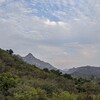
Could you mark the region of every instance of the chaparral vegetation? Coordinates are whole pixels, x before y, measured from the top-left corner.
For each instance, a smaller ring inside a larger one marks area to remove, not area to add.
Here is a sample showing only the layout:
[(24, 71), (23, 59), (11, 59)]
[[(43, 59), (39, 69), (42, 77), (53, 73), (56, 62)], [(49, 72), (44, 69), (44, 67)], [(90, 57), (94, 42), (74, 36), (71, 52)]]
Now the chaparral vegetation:
[(48, 70), (47, 68), (43, 69), (40, 69), (35, 66), (36, 65), (31, 65), (24, 62), (21, 58), (14, 54), (13, 55), (13, 50), (7, 50), (7, 51), (0, 49), (0, 100), (100, 100), (100, 80), (99, 78), (95, 80), (92, 78), (87, 79), (83, 78), (75, 78), (68, 74), (64, 74), (58, 70)]

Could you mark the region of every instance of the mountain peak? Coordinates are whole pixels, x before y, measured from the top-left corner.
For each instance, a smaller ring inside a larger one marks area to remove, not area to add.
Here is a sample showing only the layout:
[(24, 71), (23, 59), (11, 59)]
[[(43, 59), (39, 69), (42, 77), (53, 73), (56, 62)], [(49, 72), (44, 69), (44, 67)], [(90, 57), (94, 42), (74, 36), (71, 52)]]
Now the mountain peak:
[(33, 58), (34, 57), (32, 53), (28, 53), (30, 54), (26, 55), (26, 57), (32, 57)]
[(31, 53), (30, 53), (26, 56), (32, 56), (33, 58), (33, 54)]
[(35, 65), (40, 68), (42, 69), (44, 68), (53, 69), (57, 69), (50, 64), (46, 62), (42, 61), (39, 59), (38, 59), (35, 57), (30, 53), (24, 57), (23, 58), (24, 61), (30, 64)]
[(29, 53), (29, 54), (25, 56), (25, 58), (30, 59), (34, 59), (35, 58), (32, 53)]

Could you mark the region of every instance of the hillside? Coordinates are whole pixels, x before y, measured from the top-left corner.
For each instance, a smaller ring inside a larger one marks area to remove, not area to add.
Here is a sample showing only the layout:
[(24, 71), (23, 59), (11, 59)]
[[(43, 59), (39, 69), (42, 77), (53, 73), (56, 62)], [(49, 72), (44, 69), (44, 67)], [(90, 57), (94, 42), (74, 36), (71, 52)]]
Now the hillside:
[(46, 62), (40, 60), (35, 57), (30, 53), (21, 59), (23, 59), (23, 60), (29, 64), (35, 65), (40, 68), (42, 69), (47, 68), (50, 70), (53, 69), (58, 69), (54, 67), (50, 64)]
[(45, 68), (44, 70), (38, 68), (34, 65), (31, 65), (24, 62), (23, 61), (22, 59), (15, 55), (14, 55), (12, 50), (7, 50), (7, 51), (0, 49), (0, 100), (100, 100), (100, 83), (95, 82), (94, 84), (93, 80), (88, 80), (80, 78), (78, 79), (71, 77), (71, 75), (67, 74), (63, 74), (58, 70), (49, 70)]
[(100, 77), (100, 67), (88, 66), (82, 66), (84, 67), (73, 68), (68, 70), (67, 73), (73, 75), (73, 76), (82, 77), (89, 77), (93, 76), (96, 77)]

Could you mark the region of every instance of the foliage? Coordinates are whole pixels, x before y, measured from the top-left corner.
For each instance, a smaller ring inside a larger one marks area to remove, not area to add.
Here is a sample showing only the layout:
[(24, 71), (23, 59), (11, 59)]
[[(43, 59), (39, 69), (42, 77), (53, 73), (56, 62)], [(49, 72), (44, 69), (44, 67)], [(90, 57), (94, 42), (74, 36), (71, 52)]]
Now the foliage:
[(62, 73), (58, 70), (49, 70), (46, 68), (42, 70), (33, 65), (26, 64), (21, 58), (13, 54), (12, 50), (7, 50), (7, 51), (0, 49), (0, 100), (100, 100), (100, 87), (99, 80), (97, 81), (93, 80), (93, 77), (92, 79), (74, 78), (71, 75)]
[(14, 53), (12, 49), (8, 50), (6, 51), (11, 55)]

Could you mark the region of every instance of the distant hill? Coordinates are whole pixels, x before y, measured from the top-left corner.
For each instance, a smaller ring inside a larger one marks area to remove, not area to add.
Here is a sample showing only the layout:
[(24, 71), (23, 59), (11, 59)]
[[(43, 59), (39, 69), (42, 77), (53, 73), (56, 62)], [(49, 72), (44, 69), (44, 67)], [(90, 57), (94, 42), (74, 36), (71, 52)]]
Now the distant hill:
[(73, 68), (68, 70), (67, 73), (73, 75), (74, 76), (83, 77), (87, 77), (94, 76), (99, 77), (100, 75), (100, 67), (88, 66), (82, 66), (84, 67)]
[(40, 60), (35, 57), (30, 53), (24, 57), (23, 56), (23, 60), (29, 64), (34, 65), (35, 65), (40, 68), (42, 69), (47, 68), (50, 70), (53, 69), (57, 69), (50, 64), (46, 62)]

